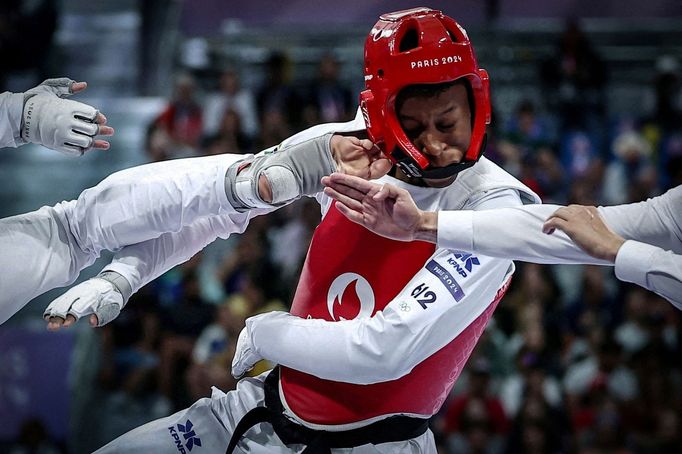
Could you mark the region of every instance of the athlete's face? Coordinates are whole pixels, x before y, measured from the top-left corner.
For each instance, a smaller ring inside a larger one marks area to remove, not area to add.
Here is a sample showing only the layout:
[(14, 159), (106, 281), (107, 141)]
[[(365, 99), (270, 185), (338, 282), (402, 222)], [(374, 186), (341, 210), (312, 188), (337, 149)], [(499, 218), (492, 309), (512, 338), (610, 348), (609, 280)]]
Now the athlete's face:
[[(428, 157), (432, 166), (441, 167), (460, 162), (468, 149), (471, 137), (471, 113), (466, 88), (461, 84), (457, 84), (433, 97), (414, 96), (406, 99), (397, 113), (400, 123), (408, 137), (416, 147)], [(427, 185), (435, 187), (443, 187), (452, 183), (456, 176), (443, 179), (423, 179)]]

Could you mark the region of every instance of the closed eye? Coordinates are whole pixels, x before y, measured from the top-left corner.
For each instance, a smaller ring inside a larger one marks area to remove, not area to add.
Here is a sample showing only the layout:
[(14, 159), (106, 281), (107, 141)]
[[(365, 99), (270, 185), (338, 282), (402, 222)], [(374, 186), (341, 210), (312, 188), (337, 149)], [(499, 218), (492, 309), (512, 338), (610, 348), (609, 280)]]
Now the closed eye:
[(425, 129), (422, 127), (416, 127), (414, 128), (406, 128), (404, 129), (405, 133), (408, 137), (408, 138), (413, 139), (417, 138), (423, 131)]

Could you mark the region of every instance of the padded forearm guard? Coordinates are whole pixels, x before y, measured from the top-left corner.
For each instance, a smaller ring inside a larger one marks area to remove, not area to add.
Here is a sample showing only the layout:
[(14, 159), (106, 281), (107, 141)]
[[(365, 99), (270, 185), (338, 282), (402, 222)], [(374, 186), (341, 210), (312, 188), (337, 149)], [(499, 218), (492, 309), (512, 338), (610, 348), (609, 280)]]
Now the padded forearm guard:
[[(283, 149), (266, 150), (254, 156), (233, 164), (226, 173), (226, 194), (233, 207), (240, 212), (253, 208), (265, 208), (281, 206), (305, 195), (310, 196), (322, 191), (321, 178), (336, 171), (336, 164), (332, 155), (330, 143), (333, 134), (329, 133)], [(258, 185), (261, 176), (266, 177), (272, 192), (272, 202), (265, 202), (259, 193)]]

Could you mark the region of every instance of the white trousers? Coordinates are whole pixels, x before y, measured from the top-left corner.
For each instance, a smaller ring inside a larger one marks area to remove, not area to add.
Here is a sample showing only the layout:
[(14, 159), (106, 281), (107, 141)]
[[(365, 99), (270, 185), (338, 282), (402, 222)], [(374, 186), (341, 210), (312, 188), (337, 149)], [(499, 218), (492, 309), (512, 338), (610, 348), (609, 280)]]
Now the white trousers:
[[(238, 384), (237, 389), (226, 394), (213, 387), (212, 397), (201, 399), (188, 408), (165, 418), (150, 422), (123, 435), (96, 451), (97, 454), (114, 453), (190, 453), (187, 444), (191, 442), (192, 452), (197, 454), (224, 453), (234, 429), (242, 417), (253, 408), (264, 405), (264, 381), (268, 371), (256, 377), (242, 379)], [(306, 448), (302, 445), (285, 446), (275, 434), (270, 423), (261, 423), (248, 430), (235, 449), (235, 453), (275, 454), (280, 453), (298, 453)], [(416, 454), (436, 454), (433, 433), (429, 430), (419, 437), (406, 441), (386, 443), (378, 445), (365, 445), (355, 448), (333, 449), (334, 454), (393, 454), (397, 453)], [(197, 448), (199, 442), (201, 447)]]

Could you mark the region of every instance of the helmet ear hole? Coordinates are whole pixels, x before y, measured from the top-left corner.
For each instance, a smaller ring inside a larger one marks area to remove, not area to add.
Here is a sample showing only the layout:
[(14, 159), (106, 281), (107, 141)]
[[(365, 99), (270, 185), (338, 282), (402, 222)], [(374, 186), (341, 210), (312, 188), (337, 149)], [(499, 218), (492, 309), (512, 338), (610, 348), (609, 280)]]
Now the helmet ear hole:
[(377, 77), (379, 78), (383, 78), (384, 76), (384, 71), (383, 69), (379, 69), (377, 72)]
[(399, 52), (405, 52), (419, 47), (419, 40), (417, 30), (412, 27), (405, 32), (400, 40)]

